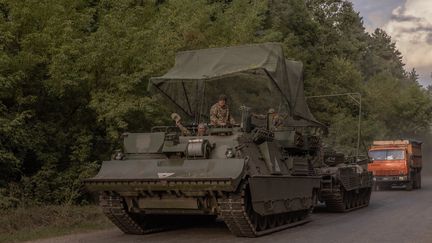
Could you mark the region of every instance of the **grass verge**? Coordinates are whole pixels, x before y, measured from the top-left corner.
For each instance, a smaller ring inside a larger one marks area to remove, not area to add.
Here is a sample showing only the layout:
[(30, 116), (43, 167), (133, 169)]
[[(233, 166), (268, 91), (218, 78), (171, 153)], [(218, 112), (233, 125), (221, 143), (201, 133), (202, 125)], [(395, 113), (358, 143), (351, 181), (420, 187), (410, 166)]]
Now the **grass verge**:
[(96, 206), (44, 206), (40, 207), (21, 208), (10, 210), (0, 211), (0, 242), (19, 242), (53, 237), (75, 233), (80, 233), (109, 228), (113, 226), (103, 214), (100, 208)]

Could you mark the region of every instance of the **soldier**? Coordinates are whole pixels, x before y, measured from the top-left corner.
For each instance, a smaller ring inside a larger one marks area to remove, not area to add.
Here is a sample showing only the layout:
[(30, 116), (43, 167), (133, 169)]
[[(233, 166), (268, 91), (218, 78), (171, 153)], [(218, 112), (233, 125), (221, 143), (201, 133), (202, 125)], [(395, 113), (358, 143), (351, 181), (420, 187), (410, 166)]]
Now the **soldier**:
[(276, 109), (270, 108), (268, 111), (268, 113), (266, 115), (253, 113), (252, 116), (258, 119), (263, 120), (267, 119), (268, 116), (269, 122), (270, 130), (276, 130), (282, 126), (283, 124), (283, 117), (274, 110)]
[(172, 113), (171, 116), (171, 118), (175, 121), (176, 125), (180, 130), (182, 134), (182, 136), (190, 136), (191, 134), (191, 133), (187, 128), (182, 125), (180, 121), (181, 121), (181, 119), (180, 115), (176, 113)]
[[(181, 122), (181, 116), (176, 113), (172, 113), (171, 116), (171, 118), (175, 121), (176, 125), (180, 130), (182, 134), (182, 136), (191, 136), (193, 135), (186, 127), (185, 128)], [(196, 136), (206, 136), (207, 134), (207, 126), (203, 123), (199, 123), (197, 127)]]
[(199, 123), (197, 127), (197, 136), (206, 136), (207, 134), (207, 128), (205, 124), (203, 123)]
[(222, 95), (219, 96), (218, 102), (211, 107), (210, 112), (210, 124), (214, 126), (224, 126), (236, 124), (234, 120), (231, 116), (229, 108), (227, 104), (226, 105), (227, 100), (226, 96), (222, 94)]
[(271, 129), (277, 130), (279, 128), (283, 125), (283, 118), (280, 114), (275, 111), (276, 110), (272, 108), (268, 110), (270, 122)]

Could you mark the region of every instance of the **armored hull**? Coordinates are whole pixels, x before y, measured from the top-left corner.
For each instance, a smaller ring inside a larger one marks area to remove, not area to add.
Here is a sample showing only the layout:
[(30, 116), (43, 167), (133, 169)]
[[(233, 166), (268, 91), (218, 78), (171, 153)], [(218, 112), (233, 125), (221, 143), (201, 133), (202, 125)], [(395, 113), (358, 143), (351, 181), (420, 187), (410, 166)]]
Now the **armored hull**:
[[(346, 212), (368, 206), (369, 204), (373, 183), (373, 175), (365, 169), (365, 167), (358, 164), (359, 162), (351, 163), (341, 154), (330, 153), (325, 155), (321, 165), (316, 168), (316, 173), (322, 177), (321, 183), (321, 187), (319, 195), (319, 201), (324, 202), (328, 210), (336, 212)], [(359, 163), (365, 165), (368, 163), (368, 158)]]
[[(252, 45), (181, 52), (176, 55), (175, 66), (162, 76), (149, 80), (149, 91), (165, 98), (172, 107), (187, 118), (188, 125), (183, 125), (179, 114), (173, 113), (171, 117), (177, 125), (156, 127), (149, 133), (125, 133), (122, 152), (117, 152), (111, 161), (103, 162), (101, 169), (95, 177), (85, 181), (87, 189), (101, 193), (100, 204), (108, 218), (127, 234), (142, 234), (175, 227), (178, 221), (183, 227), (187, 222), (218, 217), (224, 221), (232, 233), (237, 236), (254, 237), (308, 222), (310, 214), (319, 199), (326, 199), (330, 206), (331, 196), (338, 195), (332, 199), (336, 204), (348, 194), (342, 191), (354, 191), (342, 182), (344, 177), (336, 177), (328, 192), (325, 182), (327, 174), (314, 166), (314, 161), (320, 160), (320, 141), (318, 136), (307, 131), (324, 127), (310, 113), (303, 91), (302, 66), (300, 62), (285, 59), (281, 45), (276, 42)], [(218, 94), (224, 94), (222, 104), (216, 98)], [(213, 113), (223, 110), (219, 115)], [(334, 188), (340, 184), (339, 191)], [(234, 118), (241, 121), (236, 123)]]
[[(250, 134), (241, 132), (239, 128), (218, 129), (218, 133), (211, 136), (197, 137), (178, 136), (178, 143), (172, 143), (170, 134), (130, 134), (125, 136), (125, 152), (121, 160), (105, 161), (96, 177), (86, 180), (86, 185), (90, 190), (101, 192), (100, 204), (109, 219), (127, 234), (142, 234), (179, 226), (171, 222), (180, 222), (184, 223), (201, 219), (222, 218), (232, 233), (238, 236), (254, 237), (307, 222), (308, 217), (316, 203), (321, 178), (313, 175), (313, 171), (308, 170), (308, 160), (299, 155), (277, 152), (283, 150), (282, 145), (276, 141), (268, 141), (262, 140), (257, 143)], [(204, 148), (203, 144), (210, 144), (211, 148), (205, 158), (203, 150), (199, 151), (195, 150), (197, 143), (199, 148)], [(234, 151), (232, 158), (227, 158), (227, 151)], [(154, 143), (160, 143), (159, 147)]]

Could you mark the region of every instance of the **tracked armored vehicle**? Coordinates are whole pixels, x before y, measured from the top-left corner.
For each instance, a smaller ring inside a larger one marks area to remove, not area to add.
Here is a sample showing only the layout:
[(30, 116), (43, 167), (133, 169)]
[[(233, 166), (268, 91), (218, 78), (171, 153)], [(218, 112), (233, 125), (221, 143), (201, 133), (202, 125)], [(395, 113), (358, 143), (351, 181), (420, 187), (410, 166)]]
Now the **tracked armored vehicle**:
[(324, 202), (328, 210), (336, 212), (348, 212), (359, 208), (368, 206), (370, 199), (373, 183), (373, 175), (367, 171), (366, 165), (370, 162), (368, 158), (358, 159), (360, 158), (346, 158), (343, 154), (327, 150), (323, 152), (323, 160), (320, 160), (315, 166), (316, 174), (322, 176), (321, 187), (319, 195), (319, 201)]
[[(276, 43), (262, 44), (181, 52), (177, 54), (175, 66), (162, 77), (152, 78), (149, 83), (149, 91), (167, 101), (184, 118), (180, 126), (179, 116), (175, 115), (177, 124), (155, 127), (148, 133), (125, 133), (123, 150), (116, 153), (111, 161), (105, 161), (96, 177), (84, 181), (89, 190), (100, 192), (100, 204), (107, 217), (125, 233), (140, 234), (162, 230), (197, 220), (217, 217), (223, 220), (235, 236), (255, 237), (308, 222), (310, 214), (319, 198), (328, 199), (327, 194), (320, 188), (326, 185), (321, 179), (334, 175), (313, 165), (321, 159), (320, 138), (315, 132), (324, 126), (315, 120), (307, 105), (303, 91), (302, 63), (284, 59), (281, 45)], [(224, 126), (209, 125), (209, 108), (217, 101), (219, 94), (224, 94), (228, 97), (229, 113), (238, 121)], [(198, 133), (198, 126), (207, 125), (205, 134)], [(335, 183), (339, 183), (346, 177), (335, 177)], [(275, 111), (278, 116), (277, 127), (275, 121)]]

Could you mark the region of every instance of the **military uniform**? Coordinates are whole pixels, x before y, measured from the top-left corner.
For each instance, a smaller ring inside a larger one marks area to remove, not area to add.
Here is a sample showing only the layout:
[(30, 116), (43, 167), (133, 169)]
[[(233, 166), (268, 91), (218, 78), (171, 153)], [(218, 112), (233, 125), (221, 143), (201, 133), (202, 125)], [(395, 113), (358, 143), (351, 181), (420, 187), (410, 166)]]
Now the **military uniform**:
[(284, 118), (276, 112), (275, 111), (272, 107), (271, 109), (269, 109), (268, 113), (264, 115), (265, 114), (259, 114), (253, 113), (252, 116), (253, 117), (257, 119), (263, 120), (269, 119), (269, 129), (273, 131), (278, 129), (283, 126), (284, 120)]
[(210, 110), (210, 121), (211, 125), (217, 126), (220, 125), (224, 125), (235, 124), (235, 122), (230, 113), (229, 107), (226, 105), (223, 107), (222, 107), (217, 103), (213, 105)]
[(278, 114), (271, 114), (270, 117), (270, 130), (278, 130), (281, 126), (282, 128), (283, 122), (283, 118)]
[(172, 113), (171, 116), (172, 119), (176, 122), (176, 126), (180, 129), (182, 136), (190, 136), (191, 134), (191, 132), (185, 127), (181, 124), (181, 119), (180, 115), (179, 115), (176, 113)]
[(182, 136), (191, 136), (191, 132), (179, 122), (176, 124), (177, 126), (180, 130), (182, 134)]

